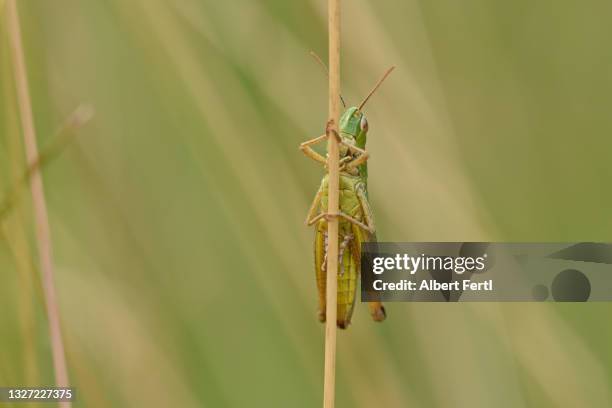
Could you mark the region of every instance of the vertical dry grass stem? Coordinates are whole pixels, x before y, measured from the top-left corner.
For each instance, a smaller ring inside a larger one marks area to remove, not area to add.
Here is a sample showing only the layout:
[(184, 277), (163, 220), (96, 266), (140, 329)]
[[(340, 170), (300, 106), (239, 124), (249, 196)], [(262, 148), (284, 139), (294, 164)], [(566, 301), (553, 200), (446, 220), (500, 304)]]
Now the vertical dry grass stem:
[[(68, 387), (68, 376), (64, 349), (60, 327), (59, 311), (54, 282), (54, 276), (51, 237), (41, 174), (39, 169), (33, 172), (30, 182), (36, 228), (36, 234), (44, 294), (48, 320), (56, 386), (63, 387)], [(17, 94), (17, 99), (21, 122), (27, 161), (29, 166), (33, 166), (38, 160), (38, 151), (31, 102), (29, 93), (25, 62), (17, 7), (15, 0), (6, 0), (6, 16)], [(71, 403), (65, 402), (59, 405), (64, 408), (70, 407)]]
[[(328, 244), (326, 294), (325, 359), (324, 384), (324, 408), (333, 408), (335, 403), (336, 348), (337, 294), (338, 248), (338, 217), (332, 217), (328, 222)], [(329, 66), (329, 118), (332, 132), (338, 132), (340, 97), (340, 0), (328, 0)], [(338, 141), (336, 137), (328, 137), (328, 169), (329, 173), (328, 194), (328, 214), (337, 214), (339, 205), (339, 156)]]

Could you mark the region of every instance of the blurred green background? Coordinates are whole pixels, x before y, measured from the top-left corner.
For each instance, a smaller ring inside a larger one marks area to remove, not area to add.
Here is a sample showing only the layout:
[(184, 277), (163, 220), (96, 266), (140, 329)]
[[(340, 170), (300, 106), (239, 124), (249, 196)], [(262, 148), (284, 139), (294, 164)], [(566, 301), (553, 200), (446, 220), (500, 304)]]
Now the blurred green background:
[[(97, 114), (60, 157), (44, 168), (63, 327), (71, 379), (78, 392), (76, 407), (314, 407), (322, 401), (323, 327), (317, 321), (312, 249), (313, 231), (302, 223), (323, 171), (300, 154), (297, 144), (324, 131), (328, 82), (307, 53), (313, 49), (326, 59), (326, 5), (324, 1), (248, 0), (131, 0), (18, 0), (39, 144), (47, 147), (62, 122), (80, 104), (89, 103)], [(370, 188), (380, 239), (387, 241), (612, 241), (612, 162), (609, 155), (612, 126), (612, 3), (600, 1), (503, 0), (431, 1), (419, 0), (378, 2), (357, 0), (343, 3), (342, 81), (345, 99), (356, 104), (390, 64), (399, 67), (366, 107), (370, 126)], [(394, 304), (387, 305), (388, 320), (382, 324), (371, 323), (365, 305), (358, 305), (351, 328), (338, 334), (337, 407), (612, 407), (612, 334), (609, 304)], [(28, 191), (24, 189), (23, 200), (0, 224), (0, 385), (46, 385), (54, 383)], [(4, 191), (25, 169), (4, 11), (0, 9), (0, 179)]]

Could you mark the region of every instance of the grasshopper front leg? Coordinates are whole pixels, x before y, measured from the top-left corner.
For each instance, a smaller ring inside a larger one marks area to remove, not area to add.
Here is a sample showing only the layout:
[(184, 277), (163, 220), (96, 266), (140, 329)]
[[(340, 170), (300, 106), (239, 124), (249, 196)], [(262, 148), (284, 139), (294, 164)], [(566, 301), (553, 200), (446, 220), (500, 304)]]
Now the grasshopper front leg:
[(323, 164), (327, 164), (327, 159), (317, 152), (313, 150), (310, 146), (321, 142), (327, 139), (331, 134), (341, 143), (341, 139), (338, 134), (333, 128), (333, 120), (328, 120), (326, 127), (326, 133), (320, 136), (306, 141), (300, 144), (300, 149), (307, 157), (311, 158), (316, 161)]
[(351, 153), (357, 154), (357, 158), (352, 160), (347, 163), (343, 163), (341, 170), (352, 170), (356, 168), (360, 165), (364, 163), (369, 159), (370, 155), (366, 150), (357, 147), (344, 142), (340, 143), (346, 146)]
[(308, 140), (300, 144), (300, 150), (308, 157), (322, 164), (326, 164), (326, 158), (311, 148), (310, 146), (318, 143), (328, 138), (327, 133), (316, 138)]
[[(323, 140), (327, 139), (327, 135), (322, 135), (318, 137), (307, 141), (300, 144), (300, 150), (308, 157), (319, 163), (323, 164), (325, 167), (327, 164), (327, 159), (310, 147), (312, 145), (320, 142)], [(347, 163), (349, 163), (352, 161), (358, 161), (351, 156), (345, 156), (340, 159), (339, 164), (341, 170), (345, 168)], [(341, 142), (342, 145), (346, 143)]]

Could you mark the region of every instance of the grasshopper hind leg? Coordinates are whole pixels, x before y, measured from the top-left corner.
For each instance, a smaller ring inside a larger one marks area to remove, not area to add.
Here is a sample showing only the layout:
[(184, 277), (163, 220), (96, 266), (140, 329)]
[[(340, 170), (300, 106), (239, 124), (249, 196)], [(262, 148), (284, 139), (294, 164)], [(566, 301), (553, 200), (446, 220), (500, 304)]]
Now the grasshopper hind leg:
[(356, 296), (357, 279), (359, 264), (355, 262), (355, 257), (352, 251), (353, 249), (350, 243), (355, 240), (352, 234), (343, 235), (340, 245), (342, 252), (339, 264), (341, 269), (338, 278), (338, 297), (337, 324), (338, 328), (345, 329), (350, 325), (355, 304)]
[(381, 322), (385, 320), (386, 318), (386, 311), (382, 303), (378, 301), (374, 302), (369, 302), (368, 304), (372, 318), (374, 321)]
[[(357, 226), (353, 224), (353, 232), (356, 238), (353, 249), (355, 254), (360, 256), (356, 258), (356, 262), (359, 268), (361, 260), (361, 244), (364, 242), (376, 242), (377, 238), (375, 233), (368, 233)], [(387, 313), (381, 301), (373, 301), (371, 302), (367, 302), (370, 314), (373, 320), (380, 323), (386, 319)], [(373, 218), (370, 211), (365, 218), (369, 225), (373, 227)], [(369, 207), (364, 207), (366, 211), (369, 211)]]
[[(339, 245), (339, 253), (338, 294), (337, 317), (336, 323), (338, 328), (345, 329), (349, 326), (354, 308), (355, 299), (356, 281), (358, 265), (355, 261), (351, 243), (354, 239), (352, 234), (342, 235)], [(320, 322), (326, 322), (326, 286), (327, 272), (326, 268), (327, 256), (327, 223), (321, 219), (317, 225), (315, 236), (315, 266), (316, 280), (318, 292), (318, 311), (317, 315)]]
[(327, 229), (325, 221), (321, 220), (317, 225), (315, 231), (315, 245), (314, 252), (316, 281), (318, 294), (318, 310), (317, 314), (319, 322), (325, 322), (326, 318), (326, 262), (327, 240)]

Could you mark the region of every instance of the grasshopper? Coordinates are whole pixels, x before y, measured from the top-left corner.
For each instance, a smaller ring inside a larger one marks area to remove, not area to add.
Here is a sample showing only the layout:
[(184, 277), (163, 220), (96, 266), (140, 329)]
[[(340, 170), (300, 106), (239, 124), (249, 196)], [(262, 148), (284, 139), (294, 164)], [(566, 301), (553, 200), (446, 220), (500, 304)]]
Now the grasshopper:
[[(327, 167), (327, 159), (310, 147), (335, 136), (339, 143), (340, 164), (339, 183), (339, 213), (335, 215), (327, 214), (328, 198), (328, 173), (324, 176), (308, 212), (305, 223), (309, 226), (316, 224), (314, 246), (315, 270), (318, 293), (318, 320), (325, 323), (326, 313), (326, 275), (328, 239), (327, 232), (327, 221), (336, 215), (339, 219), (339, 246), (337, 304), (337, 326), (342, 329), (347, 328), (350, 323), (356, 297), (357, 280), (360, 272), (361, 246), (362, 242), (376, 242), (376, 231), (373, 214), (368, 198), (367, 181), (367, 161), (370, 155), (365, 149), (369, 124), (363, 112), (363, 107), (395, 67), (390, 67), (369, 94), (358, 106), (350, 107), (341, 115), (339, 125), (339, 134), (333, 130), (331, 121), (327, 123), (325, 134), (302, 143), (299, 148), (306, 156)], [(370, 313), (374, 321), (383, 321), (386, 317), (385, 309), (381, 302), (369, 302)]]

